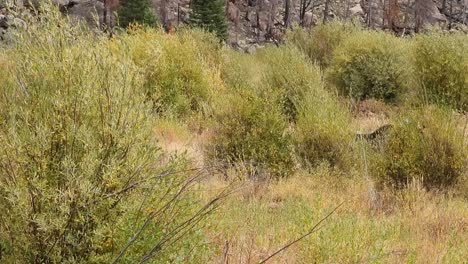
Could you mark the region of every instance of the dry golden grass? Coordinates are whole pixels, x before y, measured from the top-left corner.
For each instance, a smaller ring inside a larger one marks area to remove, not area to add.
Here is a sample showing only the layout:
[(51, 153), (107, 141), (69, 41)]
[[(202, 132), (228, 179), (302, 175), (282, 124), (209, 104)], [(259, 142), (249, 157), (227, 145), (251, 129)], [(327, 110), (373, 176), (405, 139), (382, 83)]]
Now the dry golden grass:
[(382, 126), (390, 123), (390, 120), (395, 111), (392, 107), (385, 104), (385, 103), (370, 99), (359, 103), (353, 108), (353, 113), (354, 119), (353, 125), (359, 133), (369, 133)]
[[(398, 194), (388, 192), (382, 194), (383, 206), (381, 210), (375, 210), (370, 206), (367, 182), (358, 177), (337, 179), (324, 169), (311, 175), (301, 173), (291, 178), (259, 187), (260, 183), (245, 183), (236, 194), (232, 195), (212, 218), (209, 227), (206, 231), (210, 238), (210, 242), (218, 247), (218, 255), (213, 259), (213, 263), (218, 263), (226, 257), (225, 263), (257, 263), (283, 245), (304, 233), (337, 204), (344, 201), (344, 205), (323, 226), (318, 232), (288, 249), (273, 259), (270, 263), (454, 263), (461, 263), (468, 258), (468, 205), (465, 200), (426, 192), (416, 187)], [(224, 180), (214, 178), (203, 185), (206, 189), (205, 195), (209, 195), (211, 189), (218, 189), (227, 184)], [(228, 254), (224, 253), (228, 244)]]
[(177, 154), (185, 154), (195, 165), (202, 166), (203, 164), (203, 154), (202, 143), (207, 136), (204, 134), (198, 134), (192, 132), (188, 125), (183, 124), (179, 121), (167, 118), (157, 120), (154, 131), (159, 144), (166, 154), (166, 156)]

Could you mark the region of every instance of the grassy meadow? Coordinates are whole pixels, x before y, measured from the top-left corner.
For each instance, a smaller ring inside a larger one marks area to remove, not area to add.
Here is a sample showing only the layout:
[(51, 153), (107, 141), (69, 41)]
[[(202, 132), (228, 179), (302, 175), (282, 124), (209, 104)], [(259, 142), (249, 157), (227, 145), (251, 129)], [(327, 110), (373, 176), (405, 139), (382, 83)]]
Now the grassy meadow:
[[(433, 30), (414, 36), (401, 38), (382, 31), (371, 31), (356, 25), (334, 22), (308, 30), (295, 28), (288, 32), (284, 45), (259, 48), (254, 54), (240, 53), (223, 44), (211, 34), (199, 30), (183, 28), (168, 35), (163, 30), (134, 26), (110, 36), (64, 18), (56, 9), (45, 8), (36, 16), (24, 16), (25, 26), (16, 31), (12, 42), (0, 48), (0, 263), (260, 263), (280, 248), (309, 231), (335, 208), (339, 207), (308, 236), (269, 259), (267, 263), (467, 263), (468, 251), (468, 36), (464, 33)], [(372, 141), (361, 140), (356, 134), (371, 132), (386, 124), (393, 125), (387, 134)]]

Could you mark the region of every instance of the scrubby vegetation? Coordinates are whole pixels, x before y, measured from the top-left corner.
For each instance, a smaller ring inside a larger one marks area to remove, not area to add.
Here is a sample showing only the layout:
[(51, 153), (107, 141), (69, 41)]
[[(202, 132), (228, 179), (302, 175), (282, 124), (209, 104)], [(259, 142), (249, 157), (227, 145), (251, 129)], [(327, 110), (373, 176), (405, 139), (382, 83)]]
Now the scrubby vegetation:
[(443, 190), (455, 184), (467, 174), (467, 153), (464, 147), (464, 136), (463, 131), (459, 129), (460, 125), (460, 120), (456, 118), (448, 111), (431, 107), (420, 109), (410, 110), (395, 121), (395, 126), (389, 137), (385, 147), (385, 151), (380, 158), (380, 163), (376, 162), (376, 176), (380, 178), (381, 182), (400, 188), (412, 183), (416, 180), (428, 189), (434, 189)]
[[(368, 261), (426, 263), (437, 259), (445, 263), (461, 263), (468, 257), (466, 235), (468, 170), (466, 101), (468, 37), (462, 34), (431, 33), (404, 39), (344, 23), (330, 23), (310, 30), (293, 29), (286, 44), (261, 48), (253, 54), (240, 53), (224, 45), (212, 34), (187, 28), (170, 35), (161, 30), (134, 25), (111, 36), (72, 23), (51, 6), (34, 15), (25, 17), (25, 27), (17, 30), (13, 44), (0, 49), (0, 262), (37, 263), (141, 263), (221, 263), (231, 262), (254, 263), (266, 258), (282, 245), (306, 232), (342, 200), (344, 205), (312, 235), (277, 255), (275, 261), (356, 263)], [(366, 142), (361, 135), (376, 130), (381, 124), (392, 124), (389, 132)], [(375, 99), (383, 106), (377, 112), (358, 101)], [(222, 190), (235, 193), (226, 198)]]
[(395, 101), (397, 97), (403, 93), (409, 79), (404, 76), (409, 73), (407, 67), (408, 58), (407, 49), (403, 41), (387, 33), (379, 32), (362, 31), (347, 38), (333, 51), (333, 57), (329, 73), (330, 80), (334, 84), (341, 94), (355, 98), (359, 100), (363, 100), (371, 98), (380, 99), (390, 102)]
[(306, 168), (310, 166), (315, 167), (325, 162), (332, 167), (338, 167), (348, 171), (351, 167), (351, 149), (354, 138), (352, 129), (349, 127), (350, 121), (350, 115), (339, 103), (333, 96), (322, 90), (320, 93), (315, 92), (307, 94), (300, 107), (298, 120), (296, 126), (294, 139), (296, 152), (302, 163)]
[(424, 102), (434, 103), (451, 106), (456, 109), (468, 111), (468, 56), (467, 52), (468, 48), (467, 38), (466, 34), (455, 32), (450, 34), (434, 31), (426, 34), (417, 36), (414, 45), (414, 61), (415, 79), (419, 95)]
[(358, 25), (354, 25), (338, 21), (334, 21), (327, 24), (321, 24), (311, 30), (308, 30), (298, 27), (287, 33), (287, 40), (299, 48), (313, 61), (324, 67), (329, 66), (333, 58), (333, 53), (336, 48), (343, 40), (357, 32), (361, 31), (361, 29)]
[(214, 136), (208, 144), (207, 151), (208, 149), (207, 157), (212, 160), (227, 163), (236, 163), (240, 162), (252, 165), (259, 168), (265, 174), (270, 174), (275, 177), (287, 177), (292, 174), (293, 163), (291, 149), (291, 137), (287, 131), (288, 125), (286, 118), (282, 115), (281, 110), (278, 106), (271, 102), (260, 98), (247, 92), (242, 92), (223, 99), (218, 108), (221, 108), (215, 115), (214, 119), (215, 123), (214, 132)]
[(166, 36), (162, 30), (132, 27), (128, 34), (115, 39), (109, 43), (111, 49), (119, 56), (131, 56), (132, 60), (144, 73), (144, 88), (155, 112), (162, 115), (170, 115), (181, 118), (186, 117), (196, 112), (203, 112), (210, 103), (215, 93), (223, 90), (223, 84), (219, 76), (220, 48), (218, 41), (212, 35), (198, 31), (184, 31), (175, 36)]

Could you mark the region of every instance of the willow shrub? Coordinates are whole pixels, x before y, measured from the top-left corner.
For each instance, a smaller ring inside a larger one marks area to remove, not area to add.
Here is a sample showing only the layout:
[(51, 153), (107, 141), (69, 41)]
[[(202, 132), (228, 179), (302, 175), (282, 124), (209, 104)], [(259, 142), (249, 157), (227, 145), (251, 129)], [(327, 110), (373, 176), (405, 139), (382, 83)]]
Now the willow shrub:
[[(167, 246), (173, 242), (171, 231), (191, 214), (195, 202), (184, 195), (175, 200), (170, 200), (178, 194), (187, 176), (174, 173), (166, 177), (156, 177), (161, 173), (184, 168), (177, 159), (163, 164), (157, 162), (162, 153), (154, 138), (151, 110), (145, 103), (144, 79), (139, 68), (126, 56), (115, 56), (107, 47), (107, 38), (70, 25), (57, 10), (41, 10), (41, 14), (27, 22), (27, 27), (16, 38), (16, 46), (1, 53), (8, 56), (8, 64), (0, 63), (1, 76), (3, 81), (0, 97), (0, 263), (110, 263), (143, 225), (142, 231), (122, 257), (125, 262), (137, 262), (161, 241), (166, 241), (157, 248), (155, 261), (177, 260), (179, 256), (197, 256), (198, 234), (188, 235), (193, 240), (182, 239), (175, 249), (167, 251)], [(153, 213), (155, 220), (143, 223)]]
[(290, 43), (298, 48), (313, 61), (325, 68), (329, 66), (333, 57), (333, 53), (337, 46), (345, 39), (352, 34), (358, 32), (362, 29), (357, 25), (340, 21), (334, 21), (329, 23), (319, 25), (311, 29), (305, 29), (301, 27), (296, 27), (286, 33), (286, 38), (288, 43)]
[(363, 31), (353, 34), (341, 43), (334, 51), (331, 66), (328, 72), (328, 78), (341, 94), (360, 100), (371, 98), (383, 100), (389, 102), (395, 101), (405, 90), (409, 80), (408, 76), (410, 68), (407, 54), (408, 50), (405, 41), (385, 32)]
[(130, 54), (133, 60), (144, 73), (146, 94), (153, 104), (153, 110), (160, 114), (178, 117), (186, 117), (198, 112), (204, 112), (211, 102), (216, 92), (224, 90), (218, 67), (221, 61), (221, 46), (215, 36), (202, 31), (192, 30), (182, 30), (174, 34), (165, 34), (162, 30), (143, 28), (135, 26), (128, 30), (128, 33), (115, 38), (111, 46), (115, 53)]
[(418, 35), (414, 41), (413, 52), (415, 77), (419, 96), (424, 102), (434, 103), (451, 106), (452, 108), (467, 111), (468, 109), (468, 38), (466, 34), (458, 32), (446, 33), (432, 31), (426, 34)]
[(316, 91), (321, 84), (321, 76), (319, 68), (309, 62), (299, 50), (292, 46), (285, 46), (280, 48), (274, 47), (270, 47), (259, 51), (256, 56), (259, 60), (269, 66), (265, 74), (266, 82), (261, 94), (264, 97), (269, 97), (283, 107), (283, 112), (292, 122), (297, 119), (298, 108), (306, 94), (312, 91)]
[(317, 89), (321, 82), (321, 77), (319, 68), (309, 62), (298, 49), (289, 45), (278, 47), (267, 47), (259, 50), (253, 55), (234, 52), (227, 53), (223, 67), (222, 76), (228, 88), (235, 91), (244, 90), (254, 91), (258, 95), (276, 103), (280, 106), (284, 115), (291, 121), (295, 121), (297, 116), (298, 106), (308, 92)]
[(389, 136), (385, 143), (383, 152), (375, 155), (373, 165), (373, 173), (382, 185), (388, 185), (397, 188), (402, 188), (416, 180), (420, 182), (427, 189), (441, 190), (453, 186), (466, 175), (468, 162), (466, 149), (464, 149), (464, 132), (459, 123), (459, 119), (454, 116), (452, 112), (431, 106), (420, 109), (415, 109), (404, 114), (396, 120)]
[(208, 161), (232, 166), (241, 163), (257, 169), (274, 178), (287, 177), (292, 173), (294, 164), (291, 152), (291, 137), (288, 132), (288, 122), (281, 112), (281, 108), (273, 102), (257, 96), (251, 91), (241, 91), (236, 93), (231, 94), (219, 101), (213, 116), (214, 120), (213, 137), (207, 145), (206, 150)]
[(326, 91), (324, 90), (317, 92), (310, 92), (305, 98), (299, 108), (299, 112), (294, 134), (294, 139), (295, 151), (299, 158), (302, 164), (306, 168), (313, 168), (324, 163), (331, 167), (337, 168), (343, 170), (347, 170), (351, 168), (351, 147), (353, 142), (354, 136), (353, 132), (350, 127), (351, 119), (349, 112), (340, 105), (337, 99)]

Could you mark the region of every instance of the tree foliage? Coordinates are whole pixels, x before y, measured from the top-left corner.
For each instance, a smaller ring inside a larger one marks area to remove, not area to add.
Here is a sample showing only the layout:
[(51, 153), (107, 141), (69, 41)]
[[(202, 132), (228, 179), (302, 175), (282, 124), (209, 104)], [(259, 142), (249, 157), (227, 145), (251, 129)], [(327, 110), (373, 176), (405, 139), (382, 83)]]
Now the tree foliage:
[(137, 23), (150, 26), (156, 26), (156, 18), (152, 9), (151, 2), (148, 0), (121, 0), (120, 5), (118, 12), (120, 26), (126, 27), (132, 23)]
[(191, 25), (196, 27), (200, 27), (210, 32), (214, 33), (222, 40), (226, 40), (228, 36), (228, 24), (225, 13), (225, 0), (193, 0), (191, 4), (192, 10), (191, 16), (189, 21)]

